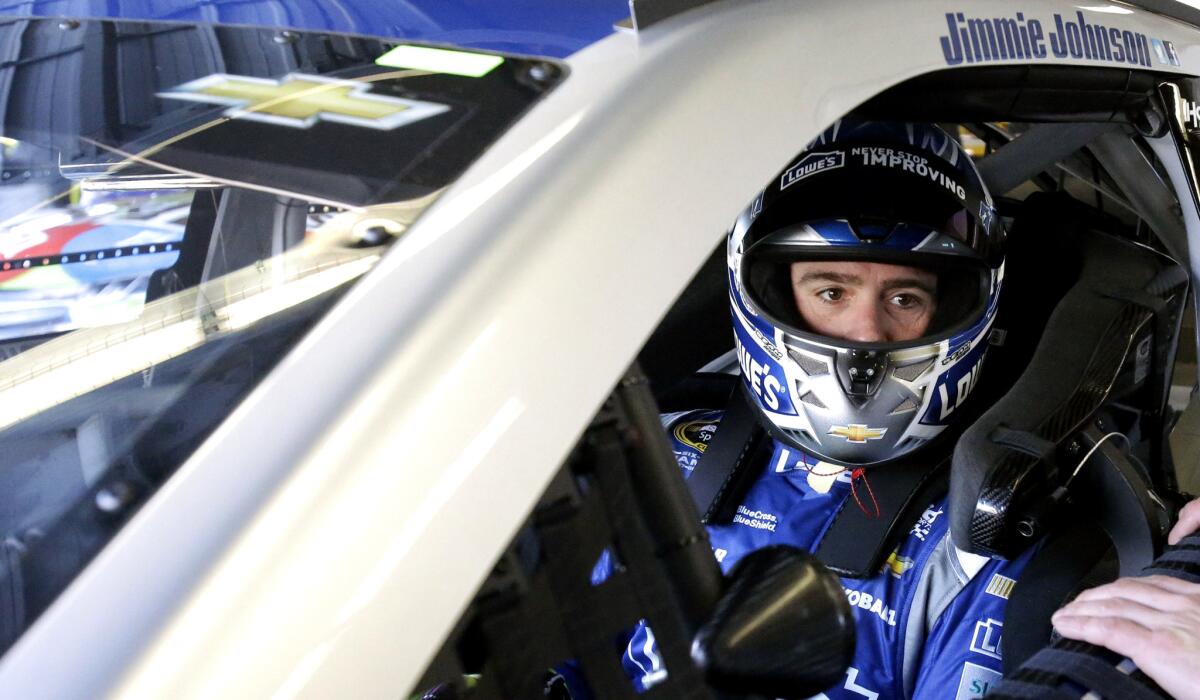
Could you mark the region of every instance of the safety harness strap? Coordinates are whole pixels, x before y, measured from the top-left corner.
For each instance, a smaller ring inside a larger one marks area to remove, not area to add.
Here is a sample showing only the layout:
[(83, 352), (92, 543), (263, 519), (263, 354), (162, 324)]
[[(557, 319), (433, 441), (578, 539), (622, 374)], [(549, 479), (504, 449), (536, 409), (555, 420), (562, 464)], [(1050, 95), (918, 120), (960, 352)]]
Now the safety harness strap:
[(1002, 424), (998, 424), (989, 436), (990, 440), (995, 443), (1015, 450), (1024, 454), (1044, 460), (1050, 460), (1057, 446), (1055, 442), (1046, 439), (1030, 431), (1013, 429)]
[(1052, 648), (1041, 650), (1025, 664), (1024, 669), (1058, 675), (1089, 689), (1102, 690), (1105, 697), (1120, 698), (1130, 700), (1161, 700), (1161, 696), (1123, 672), (1109, 660), (1082, 649)]
[[(1063, 692), (1070, 692), (1072, 697), (1080, 697), (1092, 691), (1104, 697), (1158, 700), (1169, 696), (1131, 662), (1106, 649), (1077, 640), (1059, 639), (1036, 654), (992, 690), (988, 697), (994, 700), (1009, 700), (1020, 698), (1061, 697)], [(1170, 547), (1154, 562), (1142, 570), (1141, 575), (1164, 574), (1195, 581), (1200, 573), (1200, 533), (1187, 536), (1176, 546)]]
[[(1185, 539), (1183, 544), (1167, 550), (1150, 566), (1143, 571), (1144, 575), (1168, 575), (1195, 583), (1200, 583), (1200, 544), (1190, 543)], [(1194, 537), (1190, 539), (1200, 541), (1200, 537)]]
[(758, 424), (753, 409), (735, 381), (718, 430), (702, 454), (686, 483), (703, 523), (718, 522), (724, 505), (733, 500), (732, 496), (740, 491), (738, 486), (752, 470), (747, 466), (759, 452), (763, 443), (768, 442), (765, 432)]
[(853, 499), (845, 499), (814, 554), (827, 566), (842, 576), (854, 578), (868, 578), (877, 574), (903, 534), (911, 527), (922, 511), (946, 492), (950, 460), (947, 456), (930, 469), (929, 462), (918, 459), (908, 459), (868, 473), (870, 484), (879, 506), (879, 517), (869, 514), (857, 507)]
[[(931, 469), (927, 456), (907, 459), (869, 472), (870, 485), (879, 507), (878, 516), (864, 512), (849, 498), (840, 507), (815, 553), (827, 567), (841, 575), (853, 578), (867, 578), (876, 575), (901, 536), (917, 518), (922, 510), (944, 494), (947, 488), (950, 459), (946, 457)], [(754, 466), (761, 464), (771, 443), (765, 431), (759, 424), (754, 410), (735, 377), (731, 377), (734, 383), (719, 428), (701, 456), (686, 484), (704, 523), (719, 523), (729, 519), (745, 486), (756, 476)]]
[(1082, 589), (1112, 580), (1116, 575), (1116, 558), (1111, 554), (1112, 544), (1097, 524), (1089, 520), (1080, 520), (1072, 523), (1049, 537), (1026, 566), (1009, 599), (1005, 615), (1008, 620), (1021, 620), (1021, 625), (1009, 625), (1001, 639), (1001, 656), (1004, 670), (1010, 673), (1045, 646), (1052, 633), (1050, 617), (1071, 595)]

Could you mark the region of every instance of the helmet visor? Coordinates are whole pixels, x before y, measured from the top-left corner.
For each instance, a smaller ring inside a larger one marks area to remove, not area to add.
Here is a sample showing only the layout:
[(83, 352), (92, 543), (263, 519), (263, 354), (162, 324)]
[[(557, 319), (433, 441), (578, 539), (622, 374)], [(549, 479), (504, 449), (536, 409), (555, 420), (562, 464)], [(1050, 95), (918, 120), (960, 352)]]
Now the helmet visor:
[[(841, 219), (809, 224), (768, 235), (746, 252), (742, 266), (743, 286), (754, 305), (774, 323), (798, 334), (858, 344), (908, 344), (947, 337), (971, 324), (983, 315), (989, 276), (988, 268), (973, 255), (934, 254), (899, 246), (831, 245), (826, 237), (849, 235), (859, 240), (850, 223)], [(936, 249), (946, 243), (950, 249), (957, 245), (952, 236), (922, 226), (900, 225), (891, 234), (917, 238)]]

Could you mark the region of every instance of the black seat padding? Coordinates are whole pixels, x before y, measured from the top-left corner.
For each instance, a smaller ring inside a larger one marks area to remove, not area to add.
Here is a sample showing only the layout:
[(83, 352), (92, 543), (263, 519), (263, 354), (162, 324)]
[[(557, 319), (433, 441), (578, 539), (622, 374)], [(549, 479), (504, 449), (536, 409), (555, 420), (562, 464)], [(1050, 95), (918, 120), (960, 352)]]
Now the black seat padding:
[[(638, 361), (650, 381), (656, 396), (660, 401), (682, 383), (689, 381), (691, 376), (706, 363), (734, 348), (726, 262), (726, 249), (723, 236), (650, 337), (639, 354)], [(711, 407), (706, 400), (687, 408), (722, 407), (728, 392)]]
[(194, 194), (180, 247), (180, 255), (171, 267), (155, 271), (149, 280), (146, 296), (147, 303), (190, 287), (198, 285), (201, 279), (216, 221), (218, 207), (222, 190), (199, 190)]

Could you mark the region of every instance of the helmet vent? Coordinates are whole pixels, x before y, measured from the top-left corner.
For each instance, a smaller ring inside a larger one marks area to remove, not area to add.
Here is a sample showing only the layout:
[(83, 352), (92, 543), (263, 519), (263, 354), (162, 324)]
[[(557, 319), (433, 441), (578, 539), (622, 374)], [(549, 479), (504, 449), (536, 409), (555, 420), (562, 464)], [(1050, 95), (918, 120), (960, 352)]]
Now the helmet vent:
[(935, 362), (936, 358), (930, 360), (926, 363), (896, 367), (893, 371), (893, 376), (898, 379), (908, 382), (914, 381), (928, 370)]
[(827, 362), (797, 352), (789, 348), (788, 353), (792, 360), (798, 364), (808, 377), (813, 377), (829, 374), (829, 366)]
[(813, 392), (810, 391), (799, 398), (804, 403), (811, 405), (816, 408), (823, 409), (827, 409), (827, 407), (817, 398)]
[(914, 410), (919, 406), (912, 398), (907, 398), (898, 406), (892, 410), (891, 414), (896, 414)]
[(819, 444), (820, 440), (808, 430), (781, 428), (780, 431), (783, 435), (798, 443), (805, 441), (814, 441)]

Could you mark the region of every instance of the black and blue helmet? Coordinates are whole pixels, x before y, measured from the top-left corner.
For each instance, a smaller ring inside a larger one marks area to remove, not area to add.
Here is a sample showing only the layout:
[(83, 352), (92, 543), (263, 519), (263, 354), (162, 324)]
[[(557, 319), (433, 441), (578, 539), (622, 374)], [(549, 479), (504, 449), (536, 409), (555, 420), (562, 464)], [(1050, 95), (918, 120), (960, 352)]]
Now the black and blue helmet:
[[(975, 385), (995, 312), (1003, 271), (1003, 229), (977, 170), (955, 137), (932, 125), (840, 121), (811, 143), (759, 196), (739, 218), (728, 237), (728, 273), (737, 350), (746, 387), (775, 437), (823, 460), (845, 465), (867, 466), (889, 461), (919, 447), (942, 432)], [(860, 342), (821, 335), (808, 327), (798, 311), (789, 273), (792, 263), (817, 260), (876, 262), (915, 267), (937, 273), (936, 310), (920, 338), (898, 342)]]

